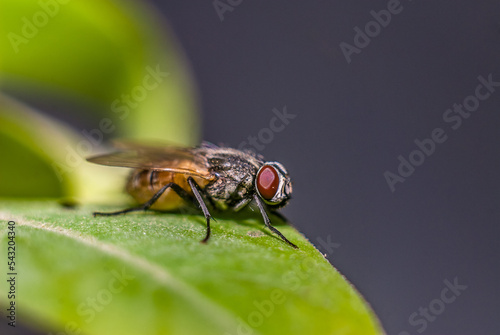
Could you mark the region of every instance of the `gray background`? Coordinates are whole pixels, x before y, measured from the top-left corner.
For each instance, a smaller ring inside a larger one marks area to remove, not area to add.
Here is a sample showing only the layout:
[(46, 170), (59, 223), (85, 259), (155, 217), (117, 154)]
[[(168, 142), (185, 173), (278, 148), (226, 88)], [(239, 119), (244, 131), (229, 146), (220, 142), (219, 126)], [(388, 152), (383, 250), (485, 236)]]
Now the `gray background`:
[[(498, 268), (500, 203), (500, 161), (499, 157), (500, 89), (480, 104), (479, 108), (455, 131), (442, 118), (444, 111), (474, 93), (480, 75), (500, 81), (500, 2), (491, 0), (473, 1), (401, 1), (403, 10), (392, 18), (390, 23), (348, 64), (338, 45), (342, 42), (353, 44), (355, 26), (363, 28), (372, 18), (369, 11), (387, 9), (387, 1), (243, 1), (220, 19), (210, 1), (155, 1), (161, 11), (169, 20), (193, 66), (201, 93), (204, 139), (236, 146), (250, 135), (256, 136), (262, 128), (269, 127), (273, 107), (297, 115), (261, 152), (269, 159), (278, 160), (288, 168), (294, 180), (294, 197), (283, 213), (313, 242), (330, 239), (341, 246), (332, 250), (323, 249), (331, 263), (351, 281), (371, 304), (389, 334), (418, 334), (419, 327), (408, 324), (409, 316), (439, 297), (447, 279), (465, 285), (467, 289), (426, 327), (424, 334), (498, 334), (500, 323), (497, 319), (500, 272)], [(405, 182), (397, 184), (393, 194), (382, 175), (387, 170), (397, 172), (399, 154), (407, 157), (416, 147), (413, 140), (428, 138), (436, 127), (443, 128), (448, 137)]]
[[(427, 323), (424, 334), (498, 334), (498, 299), (500, 272), (498, 268), (500, 203), (499, 153), (500, 133), (500, 87), (455, 131), (442, 118), (445, 111), (475, 92), (479, 76), (493, 75), (494, 80), (500, 81), (500, 2), (491, 0), (471, 1), (444, 1), (402, 0), (402, 11), (348, 63), (339, 46), (342, 41), (353, 45), (356, 25), (362, 29), (373, 18), (369, 12), (387, 9), (387, 1), (242, 1), (220, 19), (211, 1), (157, 1), (156, 6), (170, 22), (191, 63), (200, 89), (204, 139), (236, 147), (249, 136), (255, 136), (272, 121), (274, 107), (297, 116), (259, 152), (286, 165), (294, 180), (294, 197), (284, 212), (295, 225), (328, 256), (329, 261), (350, 280), (371, 304), (389, 334), (418, 334), (419, 327), (409, 324), (409, 316), (440, 297), (446, 279), (453, 282), (454, 278), (468, 287), (432, 321)], [(396, 184), (396, 192), (391, 192), (383, 175), (386, 170), (397, 172), (399, 154), (407, 157), (416, 147), (414, 140), (428, 138), (437, 127), (443, 129), (448, 137), (405, 182)], [(341, 245), (330, 249), (320, 245), (328, 240)]]

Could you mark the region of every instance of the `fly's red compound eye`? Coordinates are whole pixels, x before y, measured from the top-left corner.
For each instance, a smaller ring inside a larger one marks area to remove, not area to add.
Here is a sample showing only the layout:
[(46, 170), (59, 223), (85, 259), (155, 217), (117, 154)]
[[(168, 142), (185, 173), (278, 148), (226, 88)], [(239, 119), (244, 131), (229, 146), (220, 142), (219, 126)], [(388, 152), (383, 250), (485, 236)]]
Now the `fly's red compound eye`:
[(256, 185), (258, 189), (259, 194), (266, 200), (271, 200), (277, 194), (278, 188), (280, 184), (280, 180), (277, 172), (275, 168), (269, 165), (264, 165), (260, 170), (257, 176)]

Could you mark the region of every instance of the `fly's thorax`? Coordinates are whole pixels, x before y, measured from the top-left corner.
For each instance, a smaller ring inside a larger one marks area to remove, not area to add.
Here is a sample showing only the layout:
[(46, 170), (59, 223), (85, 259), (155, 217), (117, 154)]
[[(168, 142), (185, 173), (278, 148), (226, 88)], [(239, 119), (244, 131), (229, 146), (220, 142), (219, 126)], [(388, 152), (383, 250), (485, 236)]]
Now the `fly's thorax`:
[(261, 163), (252, 156), (248, 156), (240, 153), (239, 155), (222, 153), (216, 154), (208, 158), (211, 172), (217, 177), (215, 181), (208, 185), (205, 190), (207, 195), (209, 196), (216, 207), (223, 210), (230, 208), (234, 210), (238, 210), (250, 202), (255, 191), (253, 181), (258, 168)]

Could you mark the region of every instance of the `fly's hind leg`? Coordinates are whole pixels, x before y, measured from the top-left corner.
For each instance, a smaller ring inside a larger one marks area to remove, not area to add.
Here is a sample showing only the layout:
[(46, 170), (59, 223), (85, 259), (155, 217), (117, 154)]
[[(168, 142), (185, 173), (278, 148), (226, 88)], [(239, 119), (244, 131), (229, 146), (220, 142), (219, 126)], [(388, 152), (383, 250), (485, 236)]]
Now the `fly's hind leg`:
[[(94, 212), (93, 215), (96, 216), (110, 216), (119, 215), (131, 212), (137, 211), (148, 210), (161, 196), (166, 190), (170, 188), (180, 196), (181, 198), (189, 203), (195, 203), (195, 199), (181, 187), (177, 184), (170, 182), (164, 186), (148, 201), (142, 205), (135, 207), (122, 210), (114, 212)], [(212, 218), (205, 203), (204, 204), (203, 198), (200, 193), (201, 189), (191, 176), (187, 180), (197, 201), (196, 201), (202, 210), (206, 220), (207, 226), (207, 230), (205, 238), (200, 242), (206, 243), (210, 236), (210, 219)]]
[(96, 216), (110, 216), (119, 215), (131, 212), (138, 211), (148, 210), (161, 196), (167, 189), (171, 188), (175, 192), (183, 199), (186, 201), (191, 202), (193, 201), (192, 197), (183, 189), (178, 185), (172, 182), (170, 182), (162, 187), (150, 200), (143, 204), (137, 207), (134, 207), (118, 211), (112, 212), (94, 212), (93, 215)]

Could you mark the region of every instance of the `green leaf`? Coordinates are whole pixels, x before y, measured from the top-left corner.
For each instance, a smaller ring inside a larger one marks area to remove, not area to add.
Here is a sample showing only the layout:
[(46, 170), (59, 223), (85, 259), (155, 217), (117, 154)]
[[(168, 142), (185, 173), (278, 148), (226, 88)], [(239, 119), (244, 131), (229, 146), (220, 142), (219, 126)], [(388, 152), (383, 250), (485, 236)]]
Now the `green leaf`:
[(91, 127), (77, 131), (19, 101), (15, 101), (4, 94), (0, 94), (0, 148), (3, 160), (12, 163), (0, 165), (0, 196), (31, 197), (60, 197), (75, 198), (79, 201), (110, 200), (124, 185), (116, 171), (94, 167), (85, 162), (85, 157), (102, 152), (104, 137), (152, 138), (183, 144), (196, 144), (199, 132), (196, 117), (196, 95), (187, 66), (175, 40), (152, 8), (139, 1), (103, 0), (96, 1), (16, 0), (1, 0), (0, 6), (0, 51), (0, 89), (22, 98), (29, 97), (33, 100), (51, 101), (56, 106), (63, 102), (80, 108), (65, 108), (65, 119), (90, 120)]
[[(0, 259), (7, 260), (8, 220), (16, 221), (17, 320), (28, 320), (41, 329), (58, 331), (79, 330), (84, 334), (313, 334), (383, 334), (378, 321), (364, 300), (355, 290), (302, 235), (288, 225), (277, 225), (278, 229), (301, 249), (293, 249), (266, 229), (259, 218), (242, 214), (235, 219), (218, 216), (213, 225), (212, 238), (206, 245), (199, 242), (205, 235), (204, 219), (201, 215), (138, 213), (116, 217), (91, 217), (91, 211), (111, 208), (82, 207), (73, 210), (63, 209), (52, 201), (26, 202), (4, 201), (0, 203), (1, 241)], [(0, 281), (0, 304), (6, 304), (7, 282)]]
[(109, 0), (68, 1), (54, 0), (1, 0), (0, 6), (0, 89), (23, 96), (37, 97), (43, 101), (51, 100), (56, 105), (62, 101), (79, 106), (79, 108), (66, 108), (66, 119), (93, 119), (98, 128), (102, 119), (111, 119), (114, 137), (156, 138), (186, 144), (195, 144), (199, 132), (196, 115), (196, 95), (187, 65), (174, 38), (153, 8), (141, 1)]
[[(126, 171), (111, 171), (107, 169), (101, 169), (86, 162), (75, 150), (84, 139), (70, 128), (56, 120), (42, 114), (31, 108), (4, 95), (0, 94), (0, 151), (3, 162), (0, 166), (0, 196), (9, 197), (48, 197), (75, 198), (79, 200), (90, 200), (97, 201), (105, 199), (110, 196), (116, 197), (119, 193), (123, 183), (123, 177)], [(73, 148), (71, 152), (68, 148)]]

